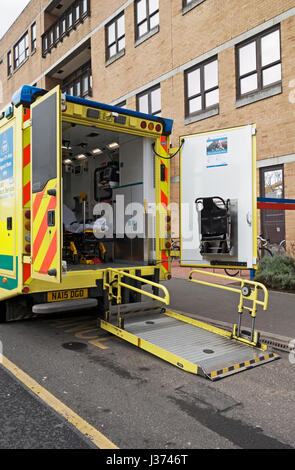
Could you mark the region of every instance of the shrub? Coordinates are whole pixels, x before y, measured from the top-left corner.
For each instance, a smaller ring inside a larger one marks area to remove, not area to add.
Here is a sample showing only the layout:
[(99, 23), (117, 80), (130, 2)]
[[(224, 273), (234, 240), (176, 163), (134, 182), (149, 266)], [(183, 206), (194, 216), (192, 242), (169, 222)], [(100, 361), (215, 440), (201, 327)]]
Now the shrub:
[(295, 259), (288, 255), (274, 255), (273, 257), (269, 256), (265, 256), (259, 263), (258, 269), (255, 276), (255, 281), (263, 283), (267, 287), (272, 289), (285, 290), (295, 290)]

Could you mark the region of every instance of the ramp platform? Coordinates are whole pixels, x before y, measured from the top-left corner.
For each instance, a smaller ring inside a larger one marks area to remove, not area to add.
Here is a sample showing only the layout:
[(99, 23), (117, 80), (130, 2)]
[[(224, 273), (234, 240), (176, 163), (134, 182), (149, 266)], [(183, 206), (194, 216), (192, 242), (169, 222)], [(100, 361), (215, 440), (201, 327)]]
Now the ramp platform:
[(219, 329), (171, 311), (160, 313), (143, 312), (125, 319), (123, 330), (105, 321), (101, 321), (102, 328), (180, 368), (188, 372), (200, 375), (214, 381), (256, 366), (261, 365), (279, 358), (277, 354), (270, 352), (266, 353), (265, 348), (250, 347), (231, 338), (231, 333)]
[[(265, 311), (267, 307), (268, 294), (265, 287), (253, 281), (247, 281), (247, 285), (240, 279), (241, 289), (230, 287), (207, 283), (205, 284), (239, 293), (240, 297), (238, 325), (234, 325), (232, 333), (197, 320), (169, 309), (169, 293), (165, 287), (161, 285), (124, 272), (110, 269), (108, 279), (103, 284), (108, 294), (109, 308), (106, 312), (104, 320), (99, 320), (101, 328), (187, 372), (200, 375), (213, 381), (270, 362), (280, 358), (275, 352), (267, 352), (267, 346), (260, 343), (259, 334), (254, 328), (257, 306), (262, 305)], [(122, 288), (129, 289), (152, 299), (151, 301), (122, 304)], [(251, 314), (251, 331), (249, 337), (245, 337), (241, 329), (241, 317), (245, 309)], [(153, 288), (153, 294), (126, 282), (129, 279), (137, 281), (139, 285), (148, 284)], [(258, 288), (264, 292), (264, 300), (258, 300)], [(206, 283), (192, 279), (192, 274), (197, 270), (193, 270), (190, 275), (190, 282)], [(251, 307), (244, 305), (245, 299), (251, 302)], [(165, 297), (158, 296), (160, 289)], [(225, 277), (210, 273), (211, 276)]]

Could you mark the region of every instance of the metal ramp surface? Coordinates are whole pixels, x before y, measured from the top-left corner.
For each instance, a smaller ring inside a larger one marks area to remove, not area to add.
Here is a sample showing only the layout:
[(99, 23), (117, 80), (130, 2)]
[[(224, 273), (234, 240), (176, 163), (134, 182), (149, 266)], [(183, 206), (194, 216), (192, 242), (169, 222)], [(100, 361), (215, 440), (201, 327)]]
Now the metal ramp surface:
[[(220, 329), (168, 309), (170, 301), (169, 293), (166, 287), (154, 282), (123, 271), (109, 268), (104, 281), (104, 287), (109, 303), (109, 307), (105, 314), (105, 319), (100, 321), (101, 328), (166, 361), (188, 372), (201, 375), (213, 381), (269, 362), (280, 358), (277, 354), (271, 352), (267, 353), (267, 347), (259, 342), (259, 333), (254, 328), (257, 306), (260, 305), (267, 310), (268, 293), (264, 285), (251, 281), (238, 280), (241, 285), (240, 289), (193, 279), (192, 276), (197, 270), (190, 271), (189, 282), (199, 283), (231, 291), (237, 292), (240, 297), (238, 309), (239, 316), (238, 323), (231, 332)], [(122, 293), (123, 289), (131, 290), (141, 295), (153, 299), (147, 302), (123, 303)], [(241, 318), (244, 310), (251, 314), (251, 326), (250, 339), (243, 335), (241, 329)], [(142, 284), (151, 286), (154, 292), (148, 292), (141, 289)], [(208, 275), (233, 280), (227, 276), (207, 272)], [(262, 289), (264, 296), (263, 300), (258, 299), (258, 289)], [(243, 304), (246, 300), (250, 301), (251, 306)], [(160, 298), (159, 291), (165, 296)], [(136, 285), (129, 283), (136, 281)]]
[(251, 347), (231, 338), (231, 333), (208, 325), (171, 311), (160, 313), (139, 313), (135, 316), (125, 318), (123, 330), (103, 321), (101, 327), (116, 335), (182, 369), (192, 373), (200, 375), (214, 381), (235, 373), (278, 359), (278, 355), (255, 347)]

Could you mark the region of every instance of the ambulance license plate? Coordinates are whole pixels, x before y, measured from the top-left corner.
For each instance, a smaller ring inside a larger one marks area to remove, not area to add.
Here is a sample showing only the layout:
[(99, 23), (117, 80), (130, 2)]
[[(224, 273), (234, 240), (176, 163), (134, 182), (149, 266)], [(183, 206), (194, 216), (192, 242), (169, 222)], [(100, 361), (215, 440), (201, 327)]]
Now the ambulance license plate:
[(56, 302), (68, 300), (73, 300), (85, 298), (88, 298), (88, 289), (72, 289), (74, 290), (56, 291), (52, 292), (48, 292), (47, 297), (48, 302)]

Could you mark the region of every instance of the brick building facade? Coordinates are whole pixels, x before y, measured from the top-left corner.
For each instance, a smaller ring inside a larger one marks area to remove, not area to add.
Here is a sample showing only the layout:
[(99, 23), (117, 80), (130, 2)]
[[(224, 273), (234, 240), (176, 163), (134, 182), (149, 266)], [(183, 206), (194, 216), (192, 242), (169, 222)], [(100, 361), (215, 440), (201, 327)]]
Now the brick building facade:
[[(32, 0), (0, 41), (0, 78), (2, 85), (2, 107), (8, 104), (13, 93), (25, 83), (49, 89), (59, 83), (65, 92), (83, 97), (90, 96), (96, 100), (167, 117), (174, 120), (173, 146), (178, 146), (179, 136), (253, 123), (257, 124), (258, 192), (261, 196), (295, 199), (295, 75), (294, 56), (295, 7), (292, 0), (277, 2), (270, 0), (159, 0), (110, 0), (106, 2), (98, 0)], [(287, 239), (289, 251), (295, 256), (295, 212), (264, 211), (260, 220), (260, 230), (274, 242)], [(172, 162), (172, 176), (171, 195), (172, 201), (179, 202), (179, 160), (176, 156)], [(175, 236), (177, 232), (177, 214), (174, 223)]]

